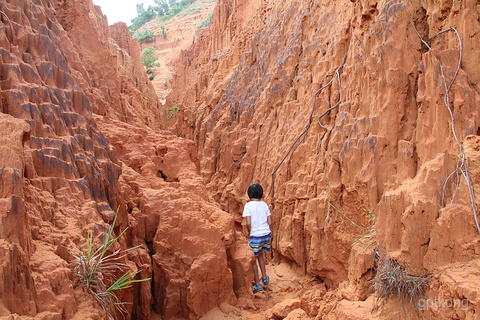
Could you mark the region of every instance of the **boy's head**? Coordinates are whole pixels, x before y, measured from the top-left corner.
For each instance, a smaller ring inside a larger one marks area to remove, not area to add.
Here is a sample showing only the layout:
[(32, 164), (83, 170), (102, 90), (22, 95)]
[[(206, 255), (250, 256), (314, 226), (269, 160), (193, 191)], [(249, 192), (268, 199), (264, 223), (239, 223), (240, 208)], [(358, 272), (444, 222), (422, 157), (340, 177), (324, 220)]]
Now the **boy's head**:
[(254, 183), (249, 186), (247, 193), (250, 199), (261, 199), (263, 196), (263, 189), (261, 185), (257, 183)]

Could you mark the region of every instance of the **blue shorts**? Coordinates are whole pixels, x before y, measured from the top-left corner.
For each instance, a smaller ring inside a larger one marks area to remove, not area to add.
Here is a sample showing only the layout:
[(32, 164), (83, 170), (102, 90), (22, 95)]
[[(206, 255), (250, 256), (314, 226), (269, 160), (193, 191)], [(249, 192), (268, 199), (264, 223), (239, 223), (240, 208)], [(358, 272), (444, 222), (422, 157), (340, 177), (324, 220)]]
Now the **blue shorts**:
[(270, 252), (271, 238), (271, 233), (268, 233), (270, 234), (259, 236), (250, 236), (249, 244), (256, 257), (257, 257), (262, 250), (266, 252)]

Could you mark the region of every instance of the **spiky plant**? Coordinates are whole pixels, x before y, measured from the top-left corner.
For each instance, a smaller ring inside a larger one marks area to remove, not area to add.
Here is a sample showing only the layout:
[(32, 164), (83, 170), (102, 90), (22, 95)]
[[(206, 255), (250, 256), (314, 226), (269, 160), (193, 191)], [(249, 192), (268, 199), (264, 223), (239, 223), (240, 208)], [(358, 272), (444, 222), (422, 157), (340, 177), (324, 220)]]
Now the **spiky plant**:
[(77, 253), (72, 253), (74, 259), (72, 263), (74, 276), (79, 279), (79, 285), (84, 288), (84, 292), (93, 296), (111, 319), (115, 319), (114, 315), (116, 310), (123, 315), (127, 310), (125, 306), (125, 302), (121, 302), (117, 296), (115, 291), (123, 289), (130, 288), (133, 283), (150, 280), (150, 278), (144, 279), (131, 279), (141, 271), (134, 272), (127, 270), (120, 278), (116, 279), (117, 272), (123, 272), (129, 267), (121, 261), (127, 256), (128, 251), (136, 248), (136, 247), (125, 250), (117, 249), (111, 253), (111, 249), (114, 244), (125, 232), (128, 228), (125, 229), (115, 238), (113, 231), (118, 215), (118, 209), (113, 222), (106, 230), (104, 241), (95, 247), (93, 242), (93, 233), (89, 231), (85, 250)]
[(428, 285), (431, 275), (414, 275), (407, 273), (408, 265), (404, 264), (400, 264), (397, 260), (389, 258), (380, 260), (375, 276), (372, 280), (372, 286), (378, 300), (386, 301), (395, 296), (402, 302), (409, 301), (411, 306), (415, 307), (419, 299), (422, 298)]

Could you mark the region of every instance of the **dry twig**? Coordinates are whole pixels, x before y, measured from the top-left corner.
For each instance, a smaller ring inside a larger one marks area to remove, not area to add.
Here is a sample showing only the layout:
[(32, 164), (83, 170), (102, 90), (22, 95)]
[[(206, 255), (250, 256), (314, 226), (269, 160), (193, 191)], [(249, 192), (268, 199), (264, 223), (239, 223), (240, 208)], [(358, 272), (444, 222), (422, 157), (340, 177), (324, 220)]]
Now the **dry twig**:
[(393, 297), (397, 297), (402, 302), (409, 301), (411, 306), (415, 307), (419, 299), (423, 297), (431, 276), (427, 275), (412, 275), (407, 273), (407, 265), (402, 265), (396, 260), (390, 258), (388, 259), (379, 260), (379, 265), (376, 271), (376, 275), (372, 280), (372, 286), (377, 300), (380, 300), (384, 302)]

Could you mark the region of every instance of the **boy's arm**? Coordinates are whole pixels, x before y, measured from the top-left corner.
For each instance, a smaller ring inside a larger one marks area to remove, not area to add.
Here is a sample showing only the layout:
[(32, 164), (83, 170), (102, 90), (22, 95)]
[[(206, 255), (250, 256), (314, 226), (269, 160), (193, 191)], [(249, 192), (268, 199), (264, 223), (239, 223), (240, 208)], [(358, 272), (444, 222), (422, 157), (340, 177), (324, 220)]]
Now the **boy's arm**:
[(271, 215), (267, 216), (267, 220), (269, 227), (271, 224), (271, 216), (269, 216)]
[(247, 227), (249, 232), (251, 231), (251, 216), (246, 216)]

